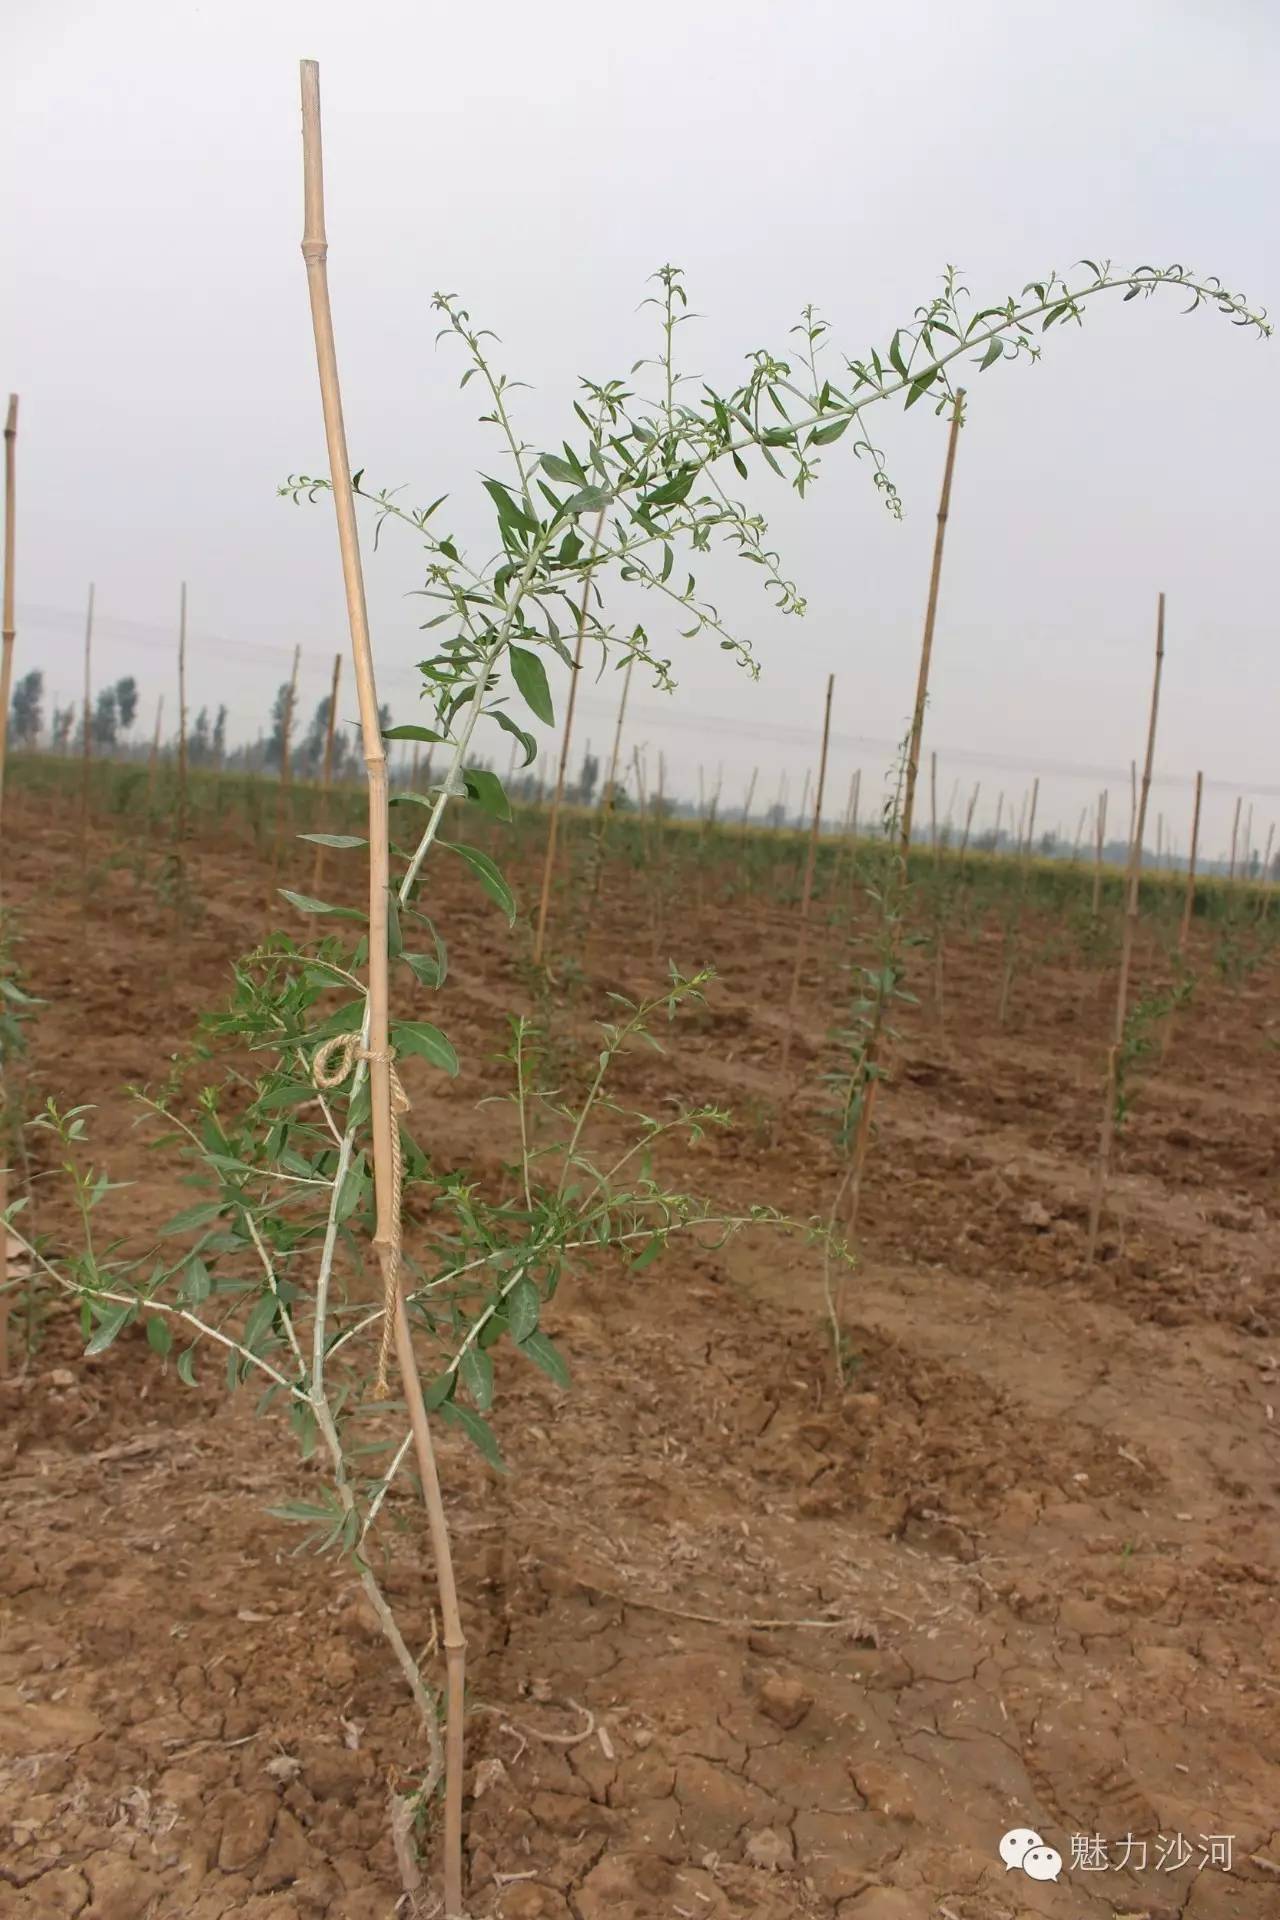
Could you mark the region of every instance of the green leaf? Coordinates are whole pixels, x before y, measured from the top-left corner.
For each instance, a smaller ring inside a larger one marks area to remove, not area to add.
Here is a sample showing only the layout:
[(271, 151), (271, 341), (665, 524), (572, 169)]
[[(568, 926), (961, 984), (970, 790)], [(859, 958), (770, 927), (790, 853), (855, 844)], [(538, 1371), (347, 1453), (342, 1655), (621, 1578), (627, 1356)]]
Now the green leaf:
[(195, 1346), (184, 1350), (177, 1363), (177, 1374), (184, 1384), (193, 1387), (197, 1385), (194, 1370)]
[(554, 481), (576, 485), (584, 477), (580, 468), (570, 465), (568, 461), (551, 454), (543, 454), (540, 458), (540, 464), (544, 472)]
[(308, 833), (295, 836), (301, 840), (328, 848), (339, 849), (352, 849), (366, 846), (367, 842), (363, 837), (322, 833)]
[(459, 1363), (458, 1371), (462, 1382), (476, 1407), (481, 1413), (487, 1412), (492, 1404), (494, 1391), (494, 1379), (493, 1364), (487, 1353), (482, 1352), (478, 1346), (473, 1344), (463, 1355)]
[(432, 743), (447, 744), (447, 736), (418, 724), (402, 724), (384, 728), (383, 739), (424, 741)]
[(541, 1304), (540, 1294), (535, 1284), (526, 1276), (515, 1283), (506, 1297), (506, 1313), (512, 1339), (519, 1343), (526, 1341), (537, 1328)]
[(409, 968), (421, 985), (432, 990), (438, 990), (443, 980), (443, 973), (438, 961), (430, 956), (418, 954), (402, 953), (400, 958)]
[(513, 645), (508, 649), (513, 675), (520, 692), (535, 715), (548, 726), (554, 725), (554, 710), (544, 665), (537, 654), (527, 649)]
[(925, 395), (942, 370), (938, 367), (934, 367), (931, 371), (912, 382), (905, 405), (907, 410)]
[(136, 1303), (130, 1303), (120, 1307), (113, 1307), (106, 1312), (86, 1345), (84, 1357), (90, 1357), (105, 1351), (134, 1316), (136, 1312)]
[(993, 338), (989, 343), (980, 363), (979, 370), (984, 370), (1003, 357), (1004, 353), (1003, 342), (998, 338)]
[(423, 1022), (397, 1023), (392, 1027), (392, 1040), (397, 1052), (418, 1055), (449, 1076), (456, 1077), (459, 1071), (459, 1063), (455, 1050), (445, 1035), (433, 1025)]
[(469, 798), (476, 802), (485, 811), (501, 821), (511, 821), (511, 809), (500, 778), (488, 769), (478, 768), (464, 769), (463, 776)]
[(269, 1291), (261, 1296), (252, 1310), (246, 1323), (241, 1343), (248, 1352), (256, 1352), (263, 1337), (271, 1326), (277, 1310), (276, 1297)]
[(335, 1217), (339, 1223), (345, 1222), (360, 1204), (367, 1191), (368, 1183), (365, 1160), (365, 1154), (362, 1150), (349, 1165), (340, 1190), (335, 1207)]
[(208, 1298), (213, 1289), (213, 1283), (205, 1262), (197, 1256), (192, 1258), (187, 1264), (179, 1290), (179, 1297), (184, 1303), (196, 1306)]
[(502, 483), (484, 478), (482, 484), (495, 504), (502, 529), (527, 534), (535, 533), (538, 529), (538, 523)]
[(164, 1319), (158, 1316), (154, 1316), (146, 1322), (146, 1332), (148, 1343), (152, 1350), (162, 1357), (169, 1355), (172, 1344), (172, 1336), (168, 1325)]
[(606, 488), (596, 485), (589, 485), (570, 497), (565, 503), (564, 511), (570, 515), (594, 510), (598, 511), (607, 507), (614, 495)]
[(452, 1397), (457, 1383), (456, 1371), (449, 1369), (440, 1374), (424, 1389), (423, 1396), (424, 1407), (429, 1412), (436, 1410)]
[(630, 1262), (632, 1271), (642, 1271), (651, 1264), (663, 1251), (666, 1243), (663, 1235), (655, 1235)]
[(537, 752), (537, 744), (534, 737), (515, 723), (507, 713), (497, 709), (492, 709), (490, 715), (504, 731), (517, 740), (524, 750), (523, 766), (528, 766), (535, 759)]
[(513, 924), (516, 916), (516, 906), (514, 897), (494, 862), (485, 854), (478, 849), (457, 843), (451, 843), (440, 840), (438, 844), (458, 854), (471, 868), (487, 891), (505, 913), (509, 924)]
[(461, 1429), (495, 1470), (506, 1472), (494, 1435), (486, 1421), (464, 1404), (446, 1401), (440, 1410), (445, 1420)]
[(542, 1331), (534, 1331), (520, 1343), (520, 1351), (526, 1355), (560, 1387), (569, 1387), (571, 1377), (566, 1363), (558, 1350)]
[(814, 429), (809, 437), (809, 445), (830, 445), (840, 438), (850, 425), (850, 415)]
[(362, 922), (366, 921), (367, 916), (363, 911), (333, 905), (285, 888), (279, 888), (280, 894), (298, 910), (309, 914), (324, 915)]
[(184, 1233), (209, 1223), (218, 1218), (223, 1209), (220, 1201), (201, 1204), (185, 1210), (174, 1216), (159, 1230), (163, 1234)]

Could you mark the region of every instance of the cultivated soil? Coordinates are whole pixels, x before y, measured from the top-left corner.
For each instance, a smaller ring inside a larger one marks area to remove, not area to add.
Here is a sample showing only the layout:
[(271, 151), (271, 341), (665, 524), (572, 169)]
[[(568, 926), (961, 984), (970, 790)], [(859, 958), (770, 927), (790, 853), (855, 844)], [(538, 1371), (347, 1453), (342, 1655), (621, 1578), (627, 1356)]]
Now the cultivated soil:
[[(1000, 929), (980, 924), (946, 954), (946, 1024), (938, 1028), (924, 960), (896, 1083), (883, 1093), (853, 1292), (850, 1383), (833, 1388), (818, 1254), (801, 1241), (755, 1232), (715, 1252), (676, 1249), (638, 1275), (611, 1259), (569, 1276), (547, 1313), (574, 1377), (567, 1393), (502, 1348), (494, 1424), (510, 1474), (501, 1481), (453, 1430), (439, 1437), (469, 1646), (468, 1900), (474, 1920), (1113, 1920), (1274, 1920), (1280, 1913), (1280, 1419), (1275, 970), (1224, 986), (1197, 928), (1198, 996), (1179, 1017), (1167, 1063), (1138, 1086), (1095, 1267), (1082, 1256), (1110, 992), (1066, 951), (1054, 959), (1033, 918), (1008, 1026), (996, 1027)], [(51, 1306), (35, 1353), (0, 1383), (0, 1913), (13, 1920), (386, 1920), (405, 1907), (386, 1812), (425, 1764), (418, 1719), (343, 1559), (298, 1553), (298, 1531), (265, 1511), (316, 1486), (284, 1423), (207, 1360), (188, 1389), (135, 1328), (90, 1361), (74, 1316)], [(31, 1086), (89, 1104), (94, 1161), (127, 1187), (103, 1204), (103, 1229), (141, 1237), (193, 1198), (124, 1088), (162, 1077), (203, 1009), (226, 999), (230, 961), (263, 934), (271, 867), (224, 834), (190, 850), (195, 915), (178, 915), (155, 854), (95, 828), (86, 892), (73, 811), (26, 806), (13, 824), (4, 864), (27, 986), (46, 1000), (31, 1028)], [(808, 1089), (776, 1115), (795, 920), (772, 905), (672, 909), (665, 944), (684, 965), (717, 965), (707, 1005), (672, 1029), (669, 1054), (630, 1057), (620, 1085), (651, 1113), (673, 1097), (729, 1106), (738, 1124), (679, 1154), (679, 1178), (735, 1206), (766, 1200), (802, 1218), (825, 1210), (841, 1167), (817, 1084), (840, 1011), (839, 949), (818, 917), (792, 1061)], [(464, 1060), (455, 1083), (405, 1062), (416, 1136), (447, 1165), (497, 1169), (493, 1116), (505, 1011), (522, 1003), (518, 938), (465, 874), (441, 867), (435, 904), (454, 970), (435, 1013)], [(654, 985), (644, 879), (608, 870), (572, 1016), (586, 1035), (608, 992)], [(416, 1647), (432, 1643), (436, 1588), (418, 1514), (405, 1490), (384, 1576)], [(1064, 1856), (1056, 1884), (1004, 1869), (1000, 1836), (1028, 1826)], [(40, 1225), (65, 1234), (69, 1208), (41, 1181)], [(1096, 1835), (1108, 1854), (1085, 1868), (1071, 1837)]]

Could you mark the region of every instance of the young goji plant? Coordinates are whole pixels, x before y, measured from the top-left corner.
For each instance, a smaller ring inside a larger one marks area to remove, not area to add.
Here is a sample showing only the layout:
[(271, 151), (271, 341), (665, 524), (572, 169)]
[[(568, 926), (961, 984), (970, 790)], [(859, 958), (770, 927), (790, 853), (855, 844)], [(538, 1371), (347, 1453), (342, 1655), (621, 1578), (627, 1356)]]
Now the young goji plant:
[[(296, 500), (333, 489), (340, 519), (352, 495), (369, 506), (376, 533), (395, 520), (421, 543), (429, 652), (419, 665), (427, 716), (385, 727), (384, 738), (427, 743), (438, 771), (431, 791), (395, 795), (396, 818), (414, 829), (389, 850), (385, 753), (365, 713), (370, 833), (303, 836), (351, 857), (366, 852), (374, 876), (369, 911), (285, 889), (286, 922), (238, 967), (232, 1005), (207, 1024), (202, 1044), (217, 1069), (187, 1117), (167, 1095), (150, 1103), (196, 1164), (203, 1195), (165, 1230), (168, 1248), (142, 1260), (93, 1236), (102, 1176), (85, 1168), (65, 1117), (52, 1112), (82, 1204), (84, 1248), (46, 1267), (78, 1300), (92, 1352), (139, 1319), (184, 1380), (216, 1348), (232, 1389), (256, 1382), (262, 1407), (284, 1409), (303, 1453), (326, 1457), (328, 1492), (290, 1514), (325, 1548), (349, 1555), (422, 1716), (427, 1750), (421, 1784), (397, 1817), (400, 1832), (446, 1779), (444, 1907), (451, 1920), (461, 1912), (461, 1662), (465, 1643), (451, 1639), (447, 1743), (441, 1740), (439, 1705), (378, 1582), (369, 1545), (393, 1491), (414, 1466), (414, 1404), (498, 1459), (490, 1416), (508, 1353), (566, 1381), (549, 1308), (565, 1264), (593, 1255), (647, 1265), (679, 1234), (720, 1236), (754, 1224), (787, 1224), (767, 1207), (733, 1212), (666, 1184), (659, 1169), (664, 1137), (725, 1122), (721, 1112), (695, 1107), (662, 1124), (612, 1104), (611, 1065), (704, 989), (705, 977), (673, 970), (668, 988), (642, 1003), (617, 1002), (581, 1099), (569, 1103), (543, 1082), (536, 1065), (539, 1036), (513, 1007), (509, 1057), (515, 1148), (498, 1183), (452, 1169), (439, 1145), (416, 1139), (396, 1064), (416, 1057), (436, 1074), (464, 1071), (443, 1026), (422, 1016), (448, 983), (448, 946), (428, 880), (440, 859), (456, 863), (514, 924), (518, 904), (498, 862), (468, 837), (467, 818), (510, 819), (509, 798), (489, 759), (501, 729), (529, 767), (538, 751), (527, 717), (554, 724), (551, 665), (572, 669), (576, 638), (612, 667), (637, 662), (662, 690), (676, 689), (675, 646), (711, 641), (754, 676), (751, 646), (728, 628), (694, 571), (717, 546), (754, 568), (781, 613), (802, 616), (805, 602), (772, 547), (754, 486), (769, 475), (806, 495), (836, 442), (846, 441), (895, 518), (902, 505), (865, 418), (873, 405), (929, 403), (943, 417), (956, 406), (955, 372), (1038, 357), (1044, 332), (1080, 320), (1095, 297), (1145, 298), (1167, 287), (1263, 333), (1267, 323), (1238, 296), (1180, 266), (1123, 270), (1087, 261), (1073, 279), (1053, 274), (1000, 303), (978, 306), (950, 269), (939, 292), (877, 350), (835, 357), (829, 328), (806, 309), (800, 354), (755, 349), (739, 382), (717, 389), (684, 373), (678, 348), (690, 315), (682, 273), (668, 265), (656, 274), (659, 350), (624, 378), (582, 381), (558, 448), (528, 443), (515, 416), (516, 383), (495, 364), (494, 337), (451, 292), (435, 296), (443, 340), (463, 356), (462, 385), (477, 384), (502, 469), (480, 479), (494, 519), (493, 551), (470, 553), (447, 528), (447, 493), (418, 510), (333, 459), (327, 477), (292, 477), (281, 491)], [(359, 1410), (370, 1395), (385, 1395), (386, 1445), (372, 1466)], [(379, 1253), (385, 1297), (370, 1302), (363, 1254), (372, 1241)], [(397, 992), (383, 1044), (372, 1022), (390, 970)], [(442, 1587), (452, 1578), (438, 1500), (431, 1525)], [(873, 1045), (849, 1082), (857, 1100), (880, 1069)], [(900, 992), (894, 940), (877, 1016)], [(324, 258), (309, 199), (308, 268)], [(393, 1340), (407, 1398), (390, 1399)], [(297, 914), (322, 930), (310, 940), (295, 934)], [(634, 619), (638, 595), (655, 611)]]

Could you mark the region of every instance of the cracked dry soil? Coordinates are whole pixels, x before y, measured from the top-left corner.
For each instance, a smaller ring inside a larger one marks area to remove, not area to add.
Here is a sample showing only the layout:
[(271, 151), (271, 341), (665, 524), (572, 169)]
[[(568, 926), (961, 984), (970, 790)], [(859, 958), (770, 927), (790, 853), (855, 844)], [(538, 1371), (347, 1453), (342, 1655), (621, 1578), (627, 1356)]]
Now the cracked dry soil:
[[(1069, 962), (1044, 960), (1007, 1030), (994, 1027), (995, 928), (978, 929), (947, 955), (947, 1028), (916, 1011), (870, 1173), (849, 1390), (830, 1389), (816, 1256), (794, 1243), (755, 1237), (713, 1254), (685, 1249), (635, 1277), (609, 1265), (571, 1277), (550, 1312), (575, 1380), (567, 1395), (512, 1359), (501, 1370), (495, 1424), (511, 1474), (501, 1482), (449, 1433), (441, 1447), (470, 1646), (469, 1903), (476, 1920), (1026, 1920), (1274, 1920), (1280, 1913), (1280, 1676), (1277, 1665), (1280, 1324), (1271, 976), (1256, 974), (1236, 996), (1210, 983), (1180, 1024), (1168, 1067), (1139, 1091), (1100, 1264), (1085, 1271), (1081, 1236), (1107, 1004)], [(263, 1510), (311, 1484), (286, 1435), (224, 1395), (212, 1364), (189, 1391), (132, 1334), (89, 1363), (67, 1315), (54, 1314), (33, 1366), (0, 1384), (4, 1489), (0, 1598), (0, 1913), (13, 1920), (390, 1920), (401, 1891), (386, 1825), (387, 1784), (409, 1780), (420, 1758), (414, 1716), (343, 1564), (295, 1556), (295, 1536)], [(125, 1082), (156, 1076), (262, 927), (267, 871), (226, 841), (193, 850), (201, 918), (180, 933), (146, 884), (119, 870), (85, 900), (72, 883), (74, 835), (58, 814), (22, 819), (12, 880), (29, 986), (47, 1000), (32, 1035), (36, 1084), (63, 1100), (91, 1100), (98, 1161), (131, 1187), (112, 1201), (116, 1229), (141, 1233), (189, 1197), (132, 1123)], [(745, 1123), (686, 1155), (680, 1177), (732, 1202), (766, 1198), (802, 1216), (824, 1207), (837, 1167), (815, 1094), (771, 1147), (749, 1118), (774, 1083), (792, 932), (765, 908), (688, 917), (681, 960), (721, 968), (711, 999), (666, 1058), (628, 1059), (622, 1087), (650, 1111), (672, 1091), (737, 1107)], [(447, 873), (440, 910), (455, 961), (442, 1019), (465, 1062), (456, 1084), (408, 1073), (418, 1135), (450, 1163), (497, 1167), (491, 1124), (473, 1103), (501, 1085), (490, 1057), (519, 984), (501, 923)], [(1003, 1870), (999, 1836), (1029, 1824), (1067, 1857), (1073, 1833), (1110, 1840), (1231, 1834), (1232, 1867), (1066, 1869), (1055, 1885)], [(609, 874), (580, 1008), (602, 1012), (604, 989), (652, 985), (634, 882)], [(384, 1573), (416, 1645), (431, 1639), (433, 1580), (413, 1505), (399, 1498)], [(813, 940), (798, 1053), (815, 1080), (839, 991), (837, 943)]]

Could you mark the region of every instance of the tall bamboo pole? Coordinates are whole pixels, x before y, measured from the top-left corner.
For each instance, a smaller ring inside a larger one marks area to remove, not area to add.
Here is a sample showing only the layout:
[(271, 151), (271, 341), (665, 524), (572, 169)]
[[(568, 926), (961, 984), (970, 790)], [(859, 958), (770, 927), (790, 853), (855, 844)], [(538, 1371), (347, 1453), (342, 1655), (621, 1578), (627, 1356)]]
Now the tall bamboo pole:
[(1252, 879), (1252, 859), (1254, 851), (1253, 834), (1253, 805), (1252, 800), (1249, 805), (1246, 817), (1244, 844), (1243, 875), (1246, 880)]
[(1094, 919), (1099, 917), (1103, 871), (1103, 860), (1108, 802), (1108, 790), (1104, 789), (1100, 794), (1097, 813), (1094, 873), (1091, 912)]
[(158, 697), (152, 744), (149, 755), (146, 800), (149, 823), (153, 806), (155, 785), (159, 758), (164, 697), (162, 692)]
[(1187, 879), (1178, 945), (1179, 955), (1186, 955), (1195, 903), (1196, 869), (1203, 786), (1203, 772), (1198, 770), (1196, 777)]
[[(375, 1241), (384, 1276), (394, 1275), (399, 1233), (390, 1081), (389, 1014), (388, 891), (390, 869), (385, 746), (382, 737), (327, 279), (318, 65), (312, 60), (301, 64), (305, 201), (303, 254), (306, 266), (331, 481), (341, 553), (368, 782), (370, 873), (366, 1050), (369, 1064), (377, 1226)], [(444, 1904), (447, 1920), (460, 1920), (462, 1913), (462, 1819), (465, 1651), (446, 1516), (402, 1288), (396, 1285), (394, 1339), (437, 1570), (447, 1665), (446, 1778), (444, 1837)]]
[(1237, 847), (1241, 808), (1241, 797), (1237, 795), (1233, 818), (1228, 879), (1229, 883), (1234, 882), (1236, 876), (1237, 858)]
[(753, 770), (746, 792), (742, 815), (742, 824), (745, 829), (750, 819), (751, 808), (759, 772), (758, 765)]
[(956, 393), (949, 434), (943, 480), (939, 503), (928, 597), (908, 755), (901, 825), (901, 844), (905, 855), (910, 842), (922, 734), (940, 589), (944, 544), (949, 513), (958, 437), (964, 414), (964, 389)]
[(186, 666), (187, 589), (184, 581), (180, 590), (180, 623), (178, 657), (179, 722), (177, 836), (180, 848), (188, 837), (189, 816), (187, 733)]
[(292, 736), (300, 663), (300, 645), (296, 643), (290, 679), (288, 683), (281, 723), (280, 761), (276, 816), (276, 827), (272, 866), (273, 878), (278, 873), (279, 863), (286, 822), (286, 812), (291, 796), (292, 779), (291, 756)]
[(784, 1036), (781, 1071), (784, 1078), (788, 1072), (798, 1004), (802, 969), (807, 947), (808, 926), (827, 766), (831, 713), (834, 685), (834, 673), (828, 677), (815, 801), (804, 872), (800, 910), (800, 924), (796, 944)]
[(1016, 962), (1018, 941), (1024, 909), (1038, 800), (1039, 778), (1035, 776), (1025, 815), (1025, 836), (1021, 817), (1019, 829), (1019, 853), (1020, 865), (1017, 894), (1007, 942), (1006, 961), (998, 1004), (997, 1019), (1000, 1026), (1005, 1024)]
[(576, 642), (555, 788), (547, 834), (533, 952), (534, 965), (542, 964), (552, 879), (554, 872), (560, 814), (563, 802), (576, 702), (577, 689), (581, 671), (590, 591), (590, 566), (600, 542), (605, 512), (602, 508), (596, 519), (577, 622)]
[(1139, 914), (1141, 855), (1153, 765), (1164, 654), (1165, 594), (1158, 595), (1155, 658), (1144, 769), (1129, 851), (1126, 909), (1117, 982), (1116, 1005), (1112, 1039), (1107, 1058), (1103, 1113), (1091, 1196), (1086, 1261), (1093, 1266), (1115, 1131), (1118, 1061), (1124, 1038), (1133, 947)]
[(16, 635), (15, 603), (16, 461), (16, 443), (19, 400), (17, 394), (10, 394), (4, 431), (5, 453), (5, 475), (2, 634), (0, 638), (0, 821), (2, 817), (4, 783), (14, 650)]
[[(906, 766), (898, 850), (904, 886), (909, 880), (908, 866), (920, 748), (928, 688), (958, 435), (964, 413), (964, 389), (956, 390), (937, 518), (930, 580)], [(887, 1050), (885, 997), (879, 994), (863, 1050), (862, 1069), (864, 1084), (849, 1161), (833, 1202), (829, 1223), (834, 1227), (842, 1212), (850, 1244), (854, 1242), (877, 1095), (885, 1074), (884, 1054)], [(840, 1349), (847, 1291), (847, 1269), (843, 1267), (831, 1307), (836, 1337), (836, 1373), (843, 1380)], [(896, 968), (901, 936), (901, 916), (894, 924), (889, 968)]]
[(81, 841), (82, 863), (87, 853), (87, 842), (92, 751), (91, 673), (91, 651), (95, 590), (92, 582), (89, 588), (84, 647), (83, 734), (81, 813)]
[[(321, 792), (321, 831), (328, 831), (330, 820), (330, 798), (332, 779), (337, 703), (342, 657), (340, 652), (335, 652), (322, 767)], [(312, 892), (318, 897), (322, 879), (326, 847), (318, 843), (315, 856)], [(418, 746), (415, 742), (415, 759)]]
[(960, 870), (963, 871), (966, 854), (970, 839), (972, 824), (980, 791), (980, 783), (976, 781), (967, 806), (964, 828), (959, 852)]
[(616, 780), (625, 715), (634, 661), (634, 656), (628, 660), (625, 670), (616, 723), (608, 776), (602, 792), (600, 807), (602, 815), (607, 818), (612, 801)]

